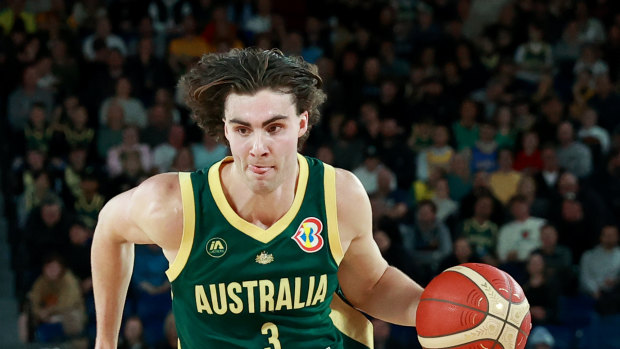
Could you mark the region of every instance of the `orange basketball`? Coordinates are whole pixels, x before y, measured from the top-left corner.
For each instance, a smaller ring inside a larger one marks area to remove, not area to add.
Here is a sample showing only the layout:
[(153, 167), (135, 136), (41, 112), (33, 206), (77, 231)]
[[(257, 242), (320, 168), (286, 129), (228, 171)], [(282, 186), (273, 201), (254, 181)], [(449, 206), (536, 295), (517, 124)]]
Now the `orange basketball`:
[(524, 349), (531, 327), (531, 320), (528, 302), (521, 287), (509, 274), (487, 264), (467, 263), (447, 269), (432, 280), (422, 294), (417, 311), (417, 330), (420, 343), (426, 349), (446, 348), (457, 349)]

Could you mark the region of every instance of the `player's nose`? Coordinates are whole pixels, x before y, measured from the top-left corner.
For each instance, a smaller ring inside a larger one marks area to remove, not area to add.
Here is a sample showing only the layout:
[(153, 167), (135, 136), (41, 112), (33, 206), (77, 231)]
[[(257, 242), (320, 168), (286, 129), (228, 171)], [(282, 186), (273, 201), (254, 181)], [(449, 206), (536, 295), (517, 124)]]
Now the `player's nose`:
[(264, 136), (259, 133), (254, 135), (252, 142), (252, 146), (250, 152), (252, 156), (258, 157), (266, 155), (269, 151), (268, 144), (267, 145), (268, 140)]

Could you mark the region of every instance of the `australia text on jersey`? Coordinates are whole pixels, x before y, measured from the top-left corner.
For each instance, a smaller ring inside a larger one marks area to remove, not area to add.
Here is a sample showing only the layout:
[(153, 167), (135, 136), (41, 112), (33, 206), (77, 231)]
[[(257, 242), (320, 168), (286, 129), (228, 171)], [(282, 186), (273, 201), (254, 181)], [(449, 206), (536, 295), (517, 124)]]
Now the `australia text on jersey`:
[(195, 285), (195, 294), (197, 313), (223, 315), (229, 312), (233, 314), (263, 312), (270, 312), (282, 310), (298, 309), (315, 305), (325, 301), (327, 290), (328, 279), (326, 274), (316, 276), (281, 278), (276, 284), (271, 280), (255, 280), (204, 285)]

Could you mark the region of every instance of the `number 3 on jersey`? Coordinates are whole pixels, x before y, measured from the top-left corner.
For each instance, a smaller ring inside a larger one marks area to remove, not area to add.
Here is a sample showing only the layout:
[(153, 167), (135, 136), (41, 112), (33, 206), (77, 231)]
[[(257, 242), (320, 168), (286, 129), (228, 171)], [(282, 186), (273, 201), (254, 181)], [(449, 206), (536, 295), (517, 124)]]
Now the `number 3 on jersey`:
[(268, 322), (263, 324), (261, 328), (261, 333), (265, 335), (269, 335), (268, 341), (273, 347), (274, 348), (269, 347), (263, 348), (266, 349), (281, 349), (281, 347), (280, 343), (278, 339), (278, 335), (279, 335), (277, 326), (273, 323), (272, 322)]

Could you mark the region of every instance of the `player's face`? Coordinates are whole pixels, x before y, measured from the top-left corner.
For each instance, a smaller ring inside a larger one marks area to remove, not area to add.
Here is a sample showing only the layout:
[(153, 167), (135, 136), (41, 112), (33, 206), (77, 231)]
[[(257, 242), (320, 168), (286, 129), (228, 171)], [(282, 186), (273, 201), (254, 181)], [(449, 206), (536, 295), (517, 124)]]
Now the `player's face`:
[(225, 102), (225, 136), (229, 142), (231, 151), (235, 164), (233, 168), (244, 182), (257, 194), (263, 194), (271, 192), (280, 186), (288, 176), (295, 176), (297, 169), (297, 152), (298, 138), (307, 131), (308, 123), (308, 113), (297, 114), (296, 107), (292, 95), (280, 93), (266, 88), (253, 95), (230, 94)]

